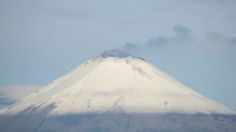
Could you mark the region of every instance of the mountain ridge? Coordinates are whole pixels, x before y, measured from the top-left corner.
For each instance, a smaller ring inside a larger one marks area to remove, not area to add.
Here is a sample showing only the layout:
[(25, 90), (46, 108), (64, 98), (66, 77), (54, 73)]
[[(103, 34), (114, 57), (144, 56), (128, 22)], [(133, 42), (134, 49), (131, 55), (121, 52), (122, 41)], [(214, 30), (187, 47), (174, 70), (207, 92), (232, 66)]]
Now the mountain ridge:
[(69, 113), (83, 113), (96, 112), (100, 113), (108, 111), (122, 111), (128, 113), (182, 113), (193, 114), (197, 113), (210, 114), (216, 113), (221, 114), (235, 114), (235, 112), (221, 104), (207, 98), (180, 83), (148, 62), (124, 52), (116, 50), (105, 51), (105, 52), (95, 59), (91, 59), (71, 72), (36, 92), (29, 95), (2, 112), (8, 114), (14, 114), (31, 107), (35, 107), (39, 110), (42, 110), (48, 106), (54, 104), (55, 106), (49, 115), (61, 115)]

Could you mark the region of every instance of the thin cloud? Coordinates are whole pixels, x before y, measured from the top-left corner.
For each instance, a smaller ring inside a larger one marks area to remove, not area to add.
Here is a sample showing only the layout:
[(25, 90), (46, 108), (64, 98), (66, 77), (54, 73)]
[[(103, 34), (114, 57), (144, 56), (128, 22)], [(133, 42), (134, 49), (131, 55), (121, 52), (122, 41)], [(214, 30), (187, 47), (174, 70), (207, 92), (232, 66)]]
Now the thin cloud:
[(155, 37), (157, 38), (152, 38), (147, 41), (147, 46), (152, 46), (150, 47), (157, 46), (171, 43), (172, 41), (173, 43), (173, 38), (170, 38), (162, 35), (160, 36)]
[(33, 85), (12, 85), (8, 86), (0, 86), (0, 108), (11, 104), (30, 93), (37, 90), (38, 89), (42, 87), (43, 86)]
[(183, 37), (181, 36), (185, 37), (189, 36), (191, 33), (191, 29), (188, 28), (188, 27), (181, 25), (177, 25), (173, 28), (176, 34), (176, 37)]
[(76, 9), (78, 10), (73, 9), (75, 10), (71, 9), (59, 8), (51, 7), (44, 5), (34, 2), (28, 2), (29, 5), (35, 8), (45, 12), (46, 13), (48, 13), (56, 16), (65, 17), (74, 17), (85, 18), (89, 18), (93, 16), (89, 13), (81, 10)]
[(129, 42), (125, 44), (123, 48), (127, 50), (132, 50), (139, 47), (138, 46), (138, 45), (134, 43)]
[(229, 44), (231, 44), (236, 45), (236, 36), (234, 35), (230, 36), (226, 36), (216, 32), (212, 32), (207, 34), (206, 35), (206, 39), (211, 42), (214, 43)]
[(127, 43), (120, 49), (131, 52), (137, 50), (143, 50), (151, 48), (154, 48), (160, 46), (175, 44), (183, 44), (190, 43), (192, 41), (193, 37), (191, 29), (185, 26), (179, 24), (173, 27), (173, 31), (175, 32), (174, 36), (172, 36), (160, 35), (154, 38), (151, 38), (146, 41), (146, 43), (142, 44), (138, 44), (130, 42)]
[(173, 29), (174, 35), (170, 36), (166, 35), (160, 35), (156, 37), (148, 39), (146, 42), (142, 43), (135, 43), (131, 42), (127, 43), (120, 48), (118, 49), (120, 49), (135, 55), (144, 54), (151, 52), (156, 52), (157, 50), (165, 52), (186, 51), (191, 51), (192, 54), (204, 54), (209, 56), (221, 54), (222, 57), (235, 55), (236, 36), (235, 35), (229, 36), (221, 34), (222, 33), (213, 32), (205, 34), (206, 35), (198, 36), (194, 35), (194, 34), (191, 29), (186, 26), (182, 25), (177, 25), (173, 27)]

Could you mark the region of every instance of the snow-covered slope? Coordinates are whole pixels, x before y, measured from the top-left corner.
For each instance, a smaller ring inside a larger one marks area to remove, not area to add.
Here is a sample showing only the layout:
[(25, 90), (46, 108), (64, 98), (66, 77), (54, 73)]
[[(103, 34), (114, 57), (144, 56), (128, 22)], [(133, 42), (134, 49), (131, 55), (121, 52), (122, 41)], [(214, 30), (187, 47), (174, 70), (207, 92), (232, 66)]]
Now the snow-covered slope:
[(15, 114), (17, 113), (33, 107), (38, 111), (45, 109), (47, 106), (54, 105), (53, 109), (48, 115), (62, 115), (70, 113), (106, 112), (109, 111), (132, 113), (168, 113), (172, 112), (177, 113), (184, 113), (191, 114), (198, 113), (209, 114), (213, 113), (224, 114), (235, 114), (234, 111), (220, 104), (203, 96), (180, 83), (151, 64), (142, 59), (134, 57), (126, 53), (114, 50), (110, 50), (105, 52), (97, 58), (92, 59), (81, 65), (73, 71), (53, 82), (47, 86), (27, 96), (2, 112), (5, 114)]

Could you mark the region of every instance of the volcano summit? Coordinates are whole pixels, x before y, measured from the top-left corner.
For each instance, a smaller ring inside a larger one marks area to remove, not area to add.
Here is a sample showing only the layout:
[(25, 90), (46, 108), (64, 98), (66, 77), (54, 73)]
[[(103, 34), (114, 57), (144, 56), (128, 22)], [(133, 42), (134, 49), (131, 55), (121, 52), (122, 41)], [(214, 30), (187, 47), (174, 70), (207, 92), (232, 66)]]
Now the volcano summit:
[(97, 57), (89, 60), (71, 72), (55, 81), (43, 88), (29, 95), (2, 111), (0, 117), (0, 131), (83, 131), (161, 131), (236, 131), (236, 121), (235, 112), (219, 103), (207, 98), (185, 86), (143, 59), (118, 50), (108, 50)]

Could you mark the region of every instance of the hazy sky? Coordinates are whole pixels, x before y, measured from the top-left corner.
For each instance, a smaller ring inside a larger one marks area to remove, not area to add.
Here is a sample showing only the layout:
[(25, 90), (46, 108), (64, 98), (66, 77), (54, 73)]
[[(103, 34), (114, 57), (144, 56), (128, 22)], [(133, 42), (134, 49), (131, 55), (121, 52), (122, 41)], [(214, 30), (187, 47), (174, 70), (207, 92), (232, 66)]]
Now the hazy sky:
[[(163, 70), (193, 89), (232, 108), (236, 108), (236, 17), (236, 0), (115, 0), (48, 0), (0, 0), (0, 85), (5, 88), (12, 85), (16, 86), (21, 85), (29, 86), (45, 85), (56, 79), (76, 67), (84, 61), (90, 58), (98, 55), (106, 49), (119, 48), (145, 58)], [(0, 91), (0, 104), (5, 102), (1, 97), (2, 93)]]

